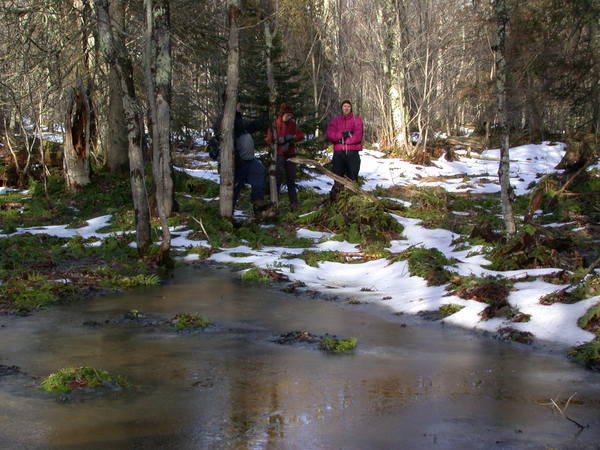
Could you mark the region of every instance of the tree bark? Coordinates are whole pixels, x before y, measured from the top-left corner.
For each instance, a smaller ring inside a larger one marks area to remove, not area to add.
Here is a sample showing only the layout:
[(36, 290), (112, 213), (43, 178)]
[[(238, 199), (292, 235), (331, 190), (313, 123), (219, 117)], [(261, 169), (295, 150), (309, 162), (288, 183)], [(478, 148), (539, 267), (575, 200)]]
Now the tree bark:
[(220, 154), (221, 171), (220, 174), (220, 213), (221, 217), (232, 218), (233, 212), (234, 158), (233, 160), (234, 137), (233, 133), (239, 80), (239, 27), (238, 23), (240, 14), (240, 0), (228, 0), (229, 35), (226, 98), (222, 123), (222, 140)]
[(66, 184), (69, 190), (74, 191), (78, 190), (90, 183), (90, 166), (89, 159), (91, 142), (91, 138), (90, 134), (92, 117), (91, 105), (87, 91), (84, 87), (80, 78), (78, 78), (76, 87), (71, 89), (67, 101), (65, 120), (64, 153), (63, 167)]
[[(128, 156), (128, 146), (127, 129), (125, 125), (125, 115), (123, 107), (121, 83), (117, 70), (115, 66), (111, 66), (108, 74), (109, 96), (108, 127), (108, 133), (106, 153), (106, 163), (111, 173), (125, 173), (129, 165)], [(109, 16), (118, 31), (124, 29), (124, 14), (125, 6), (123, 0), (111, 2), (109, 6)], [(122, 39), (121, 34), (118, 32), (112, 36), (116, 39)], [(120, 44), (124, 47), (124, 43)]]
[(497, 26), (497, 37), (498, 41), (495, 58), (496, 72), (496, 86), (498, 105), (498, 114), (500, 123), (501, 137), (501, 153), (498, 173), (501, 190), (501, 202), (506, 234), (510, 236), (514, 234), (516, 230), (515, 222), (512, 208), (510, 178), (509, 145), (509, 131), (508, 127), (509, 121), (507, 105), (507, 71), (505, 55), (505, 49), (506, 31), (508, 23), (508, 19), (507, 8), (504, 0), (494, 0)]
[(145, 0), (147, 27), (147, 50), (145, 59), (148, 97), (151, 111), (153, 139), (152, 138), (153, 156), (152, 164), (154, 178), (157, 207), (162, 229), (162, 241), (159, 259), (161, 263), (166, 264), (170, 263), (169, 253), (171, 237), (167, 221), (172, 212), (173, 202), (173, 181), (171, 175), (170, 133), (171, 111), (171, 86), (172, 74), (170, 36), (170, 17), (169, 2), (165, 0)]
[(151, 243), (150, 224), (150, 219), (147, 194), (145, 185), (144, 164), (141, 146), (141, 133), (139, 115), (140, 110), (133, 81), (133, 68), (124, 47), (119, 46), (119, 40), (114, 41), (109, 18), (107, 0), (96, 0), (100, 44), (108, 64), (116, 66), (121, 83), (123, 104), (128, 135), (128, 149), (130, 168), (130, 176), (135, 215), (137, 244), (139, 253), (144, 255)]
[[(268, 171), (270, 187), (270, 199), (277, 209), (278, 206), (278, 194), (276, 178), (276, 167), (277, 155), (278, 139), (276, 121), (276, 107), (277, 91), (273, 71), (272, 53), (274, 32), (271, 29), (270, 20), (264, 16), (264, 30), (266, 49), (266, 65), (267, 83), (269, 90), (269, 121), (272, 131), (272, 139), (271, 158)], [(264, 15), (268, 16), (268, 9), (264, 6)]]

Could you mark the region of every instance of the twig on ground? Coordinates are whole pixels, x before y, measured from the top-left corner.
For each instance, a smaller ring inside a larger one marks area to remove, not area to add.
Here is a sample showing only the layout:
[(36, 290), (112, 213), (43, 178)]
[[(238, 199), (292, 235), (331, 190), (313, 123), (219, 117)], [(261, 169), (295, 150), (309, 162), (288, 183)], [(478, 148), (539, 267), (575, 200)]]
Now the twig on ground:
[(552, 406), (557, 409), (561, 416), (578, 426), (580, 430), (582, 430), (588, 427), (583, 425), (566, 415), (566, 411), (571, 401), (577, 393), (573, 393), (567, 400), (565, 404), (564, 408), (561, 408), (554, 399), (550, 399), (550, 403), (544, 403), (543, 406)]
[(210, 239), (208, 235), (202, 222), (202, 220), (199, 220), (192, 216), (189, 216), (200, 225), (205, 236), (206, 236), (207, 240), (211, 240)]

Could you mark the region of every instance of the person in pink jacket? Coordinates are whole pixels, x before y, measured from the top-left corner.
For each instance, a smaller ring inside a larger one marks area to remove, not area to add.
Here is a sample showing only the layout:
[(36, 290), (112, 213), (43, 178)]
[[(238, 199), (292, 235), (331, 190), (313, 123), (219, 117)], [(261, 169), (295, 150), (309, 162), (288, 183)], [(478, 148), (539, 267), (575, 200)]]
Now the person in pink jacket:
[(344, 100), (341, 105), (342, 115), (335, 117), (328, 125), (326, 134), (328, 140), (334, 144), (334, 151), (332, 161), (333, 166), (332, 170), (336, 175), (345, 176), (352, 180), (357, 180), (360, 167), (360, 156), (359, 151), (362, 150), (363, 128), (363, 122), (361, 118), (352, 114), (352, 103), (348, 100)]

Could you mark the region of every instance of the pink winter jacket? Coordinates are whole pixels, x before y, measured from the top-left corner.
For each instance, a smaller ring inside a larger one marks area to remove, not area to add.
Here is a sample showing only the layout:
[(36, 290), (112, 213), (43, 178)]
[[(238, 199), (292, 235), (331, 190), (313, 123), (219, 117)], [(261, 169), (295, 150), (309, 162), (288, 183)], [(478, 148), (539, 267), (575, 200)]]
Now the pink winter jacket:
[[(327, 139), (334, 143), (334, 151), (349, 150), (362, 150), (363, 126), (363, 122), (361, 118), (350, 113), (348, 116), (341, 115), (334, 118), (328, 125), (326, 135), (327, 135)], [(342, 143), (342, 131), (349, 131), (352, 135)]]

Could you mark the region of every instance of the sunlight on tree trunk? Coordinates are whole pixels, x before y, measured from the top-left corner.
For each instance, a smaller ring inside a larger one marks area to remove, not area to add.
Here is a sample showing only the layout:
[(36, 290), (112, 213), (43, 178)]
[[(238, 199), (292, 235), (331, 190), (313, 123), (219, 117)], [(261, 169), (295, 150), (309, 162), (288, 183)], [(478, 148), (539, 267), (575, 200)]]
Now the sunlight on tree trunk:
[(508, 18), (505, 0), (495, 0), (494, 4), (495, 8), (497, 24), (497, 37), (498, 41), (496, 51), (496, 84), (498, 103), (498, 114), (500, 123), (501, 137), (501, 153), (498, 173), (501, 189), (501, 202), (506, 234), (511, 235), (515, 233), (516, 229), (512, 208), (510, 178), (509, 147), (509, 121), (507, 105), (507, 70), (505, 56), (505, 50), (506, 30), (508, 23)]
[(133, 79), (133, 69), (125, 48), (122, 38), (114, 39), (108, 10), (108, 0), (96, 0), (98, 23), (98, 34), (101, 48), (108, 64), (116, 67), (121, 83), (125, 116), (128, 133), (128, 146), (130, 169), (130, 177), (135, 216), (137, 248), (140, 254), (144, 255), (151, 243), (149, 204), (145, 183), (143, 154), (141, 147), (142, 135), (140, 126), (139, 113), (140, 109), (136, 95)]
[(71, 89), (67, 101), (67, 107), (65, 117), (64, 158), (63, 162), (64, 168), (64, 174), (67, 187), (72, 191), (78, 190), (90, 183), (90, 163), (89, 158), (92, 138), (90, 135), (93, 128), (91, 123), (93, 119), (93, 115), (88, 92), (84, 87), (80, 78), (78, 78), (76, 87)]
[(171, 215), (173, 202), (173, 182), (171, 174), (170, 130), (171, 116), (171, 80), (170, 27), (169, 4), (166, 0), (145, 0), (147, 28), (145, 61), (147, 85), (147, 92), (152, 122), (152, 142), (153, 154), (152, 165), (154, 178), (157, 210), (161, 224), (162, 234), (162, 240), (159, 259), (161, 265), (171, 265), (169, 254), (171, 236), (167, 219)]
[(239, 0), (228, 0), (229, 31), (226, 100), (224, 107), (224, 112), (222, 124), (222, 139), (220, 155), (221, 168), (220, 175), (220, 201), (219, 206), (221, 217), (231, 218), (233, 214), (234, 153), (234, 134), (233, 136), (237, 99), (237, 93), (239, 81), (239, 27), (238, 23), (240, 14)]

